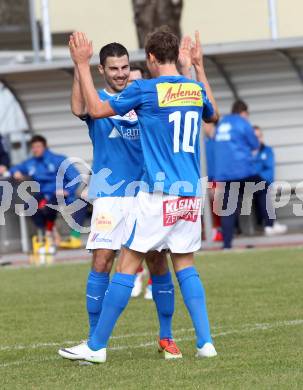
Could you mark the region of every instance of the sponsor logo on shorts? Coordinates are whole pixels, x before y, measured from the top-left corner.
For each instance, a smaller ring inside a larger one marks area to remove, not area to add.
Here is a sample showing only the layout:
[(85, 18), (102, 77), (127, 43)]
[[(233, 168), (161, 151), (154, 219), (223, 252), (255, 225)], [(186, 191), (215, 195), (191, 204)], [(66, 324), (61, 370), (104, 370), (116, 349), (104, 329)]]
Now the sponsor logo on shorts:
[(98, 237), (100, 236), (100, 233), (94, 233), (91, 238), (90, 241), (91, 242), (98, 242), (111, 243), (112, 241), (112, 239), (102, 237)]
[(111, 214), (107, 214), (103, 213), (101, 214), (99, 214), (96, 218), (93, 225), (93, 230), (97, 232), (107, 232), (112, 230), (114, 226), (114, 219), (112, 215)]
[(112, 240), (107, 238), (101, 237), (97, 237), (95, 241), (96, 242), (102, 243), (100, 242), (107, 243), (111, 243), (112, 241)]
[(91, 242), (95, 242), (96, 238), (98, 237), (99, 233), (95, 233), (91, 236), (90, 241)]
[(201, 107), (203, 105), (202, 92), (202, 88), (198, 84), (192, 83), (161, 83), (156, 85), (158, 97), (158, 101), (159, 107), (184, 106), (197, 106)]
[(163, 201), (163, 226), (170, 226), (175, 224), (179, 220), (184, 220), (190, 222), (196, 222), (200, 211), (201, 203), (201, 199), (196, 197), (181, 197), (173, 200)]

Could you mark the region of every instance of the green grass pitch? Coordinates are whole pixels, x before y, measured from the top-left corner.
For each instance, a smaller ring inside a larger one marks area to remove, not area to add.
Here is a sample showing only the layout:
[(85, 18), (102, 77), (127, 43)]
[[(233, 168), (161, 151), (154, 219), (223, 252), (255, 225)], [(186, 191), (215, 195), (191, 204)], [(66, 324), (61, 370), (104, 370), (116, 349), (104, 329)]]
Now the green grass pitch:
[(58, 347), (73, 345), (86, 337), (86, 320), (84, 291), (89, 264), (67, 264), (36, 268), (0, 268), (0, 389), (151, 389), (303, 389), (303, 249), (253, 250), (244, 252), (208, 253), (197, 256), (196, 263), (207, 292), (209, 314), (218, 357), (206, 360), (195, 359), (195, 342), (191, 323), (179, 293), (180, 288), (176, 287), (176, 310), (174, 318), (174, 334), (185, 358), (175, 361), (163, 361), (156, 350), (156, 342), (158, 325), (153, 303), (142, 298), (133, 299), (119, 321), (110, 344), (107, 363), (100, 365), (83, 365), (60, 358), (57, 354)]

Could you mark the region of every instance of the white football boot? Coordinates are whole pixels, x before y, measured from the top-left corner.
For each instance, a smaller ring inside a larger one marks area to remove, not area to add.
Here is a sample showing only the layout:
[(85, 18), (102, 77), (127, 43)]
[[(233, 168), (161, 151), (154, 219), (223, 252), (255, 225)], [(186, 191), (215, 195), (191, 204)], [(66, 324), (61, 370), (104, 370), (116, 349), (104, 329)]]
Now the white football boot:
[(59, 355), (64, 358), (72, 360), (83, 360), (94, 363), (101, 363), (106, 362), (106, 348), (103, 348), (97, 351), (94, 351), (89, 348), (86, 342), (70, 348), (63, 348), (58, 350)]
[(286, 225), (275, 222), (272, 227), (269, 226), (265, 227), (264, 231), (266, 236), (268, 236), (268, 237), (277, 235), (284, 234), (287, 232), (288, 228)]
[(197, 357), (202, 358), (206, 358), (213, 357), (217, 356), (217, 353), (215, 348), (214, 345), (208, 342), (207, 344), (206, 342), (202, 348), (197, 348), (196, 358)]
[(153, 286), (150, 285), (146, 286), (144, 297), (144, 299), (148, 300), (152, 300), (153, 298), (152, 291), (152, 287)]
[(144, 268), (142, 271), (137, 273), (136, 276), (135, 283), (134, 281), (134, 286), (131, 293), (131, 297), (138, 297), (143, 291), (143, 284), (144, 278), (146, 274), (146, 272)]

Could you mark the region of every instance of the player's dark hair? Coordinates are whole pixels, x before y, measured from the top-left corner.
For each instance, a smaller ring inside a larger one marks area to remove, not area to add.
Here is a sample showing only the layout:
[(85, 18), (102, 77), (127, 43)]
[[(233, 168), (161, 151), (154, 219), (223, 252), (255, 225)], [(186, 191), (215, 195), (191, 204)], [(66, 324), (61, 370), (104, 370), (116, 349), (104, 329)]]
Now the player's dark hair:
[(145, 64), (143, 64), (140, 62), (133, 62), (135, 63), (131, 63), (130, 67), (130, 71), (140, 71), (143, 79), (147, 79), (150, 78), (150, 75), (148, 70)]
[(136, 63), (134, 63), (130, 65), (130, 71), (140, 71), (142, 74), (143, 75), (145, 71), (141, 65)]
[(242, 100), (238, 100), (234, 102), (232, 106), (232, 113), (235, 114), (241, 114), (243, 112), (248, 112), (248, 105)]
[(45, 146), (43, 147), (47, 147), (47, 142), (46, 138), (40, 135), (35, 135), (31, 138), (30, 143), (32, 145), (34, 143), (40, 142), (41, 143)]
[(171, 32), (168, 26), (162, 26), (147, 36), (145, 45), (145, 49), (146, 55), (153, 54), (159, 62), (160, 64), (171, 63), (177, 63), (179, 55), (179, 40), (177, 36)]
[(129, 54), (127, 50), (124, 46), (119, 43), (115, 42), (113, 42), (102, 47), (99, 53), (100, 64), (104, 67), (107, 57), (121, 57), (125, 55), (129, 58)]

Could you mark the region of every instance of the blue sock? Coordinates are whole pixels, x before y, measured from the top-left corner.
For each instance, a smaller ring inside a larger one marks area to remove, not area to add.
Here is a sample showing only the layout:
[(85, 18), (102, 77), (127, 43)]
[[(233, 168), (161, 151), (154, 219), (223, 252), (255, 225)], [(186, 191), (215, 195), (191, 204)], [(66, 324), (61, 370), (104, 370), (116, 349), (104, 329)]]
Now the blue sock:
[(152, 283), (152, 291), (153, 299), (155, 303), (157, 310), (160, 327), (160, 339), (167, 338), (173, 339), (172, 332), (172, 319), (174, 311), (174, 287), (171, 276), (171, 272), (168, 272), (164, 275), (159, 276), (155, 275), (151, 275)]
[(197, 347), (200, 348), (206, 343), (208, 342), (212, 343), (206, 305), (205, 294), (203, 286), (198, 274), (194, 267), (190, 267), (177, 272), (176, 274), (180, 287), (184, 302), (188, 310), (194, 326), (196, 334), (197, 340)]
[(94, 331), (96, 327), (101, 313), (104, 296), (109, 284), (109, 273), (101, 272), (96, 272), (95, 270), (91, 270), (88, 276), (87, 282), (86, 293), (86, 305), (88, 314), (90, 330), (89, 328), (89, 339)]
[(88, 346), (93, 350), (98, 350), (107, 346), (109, 338), (120, 315), (127, 305), (130, 298), (132, 289), (133, 289), (136, 275), (125, 274), (119, 273), (115, 273), (109, 285), (108, 290), (103, 300), (102, 311), (97, 325), (95, 331), (88, 342)]

